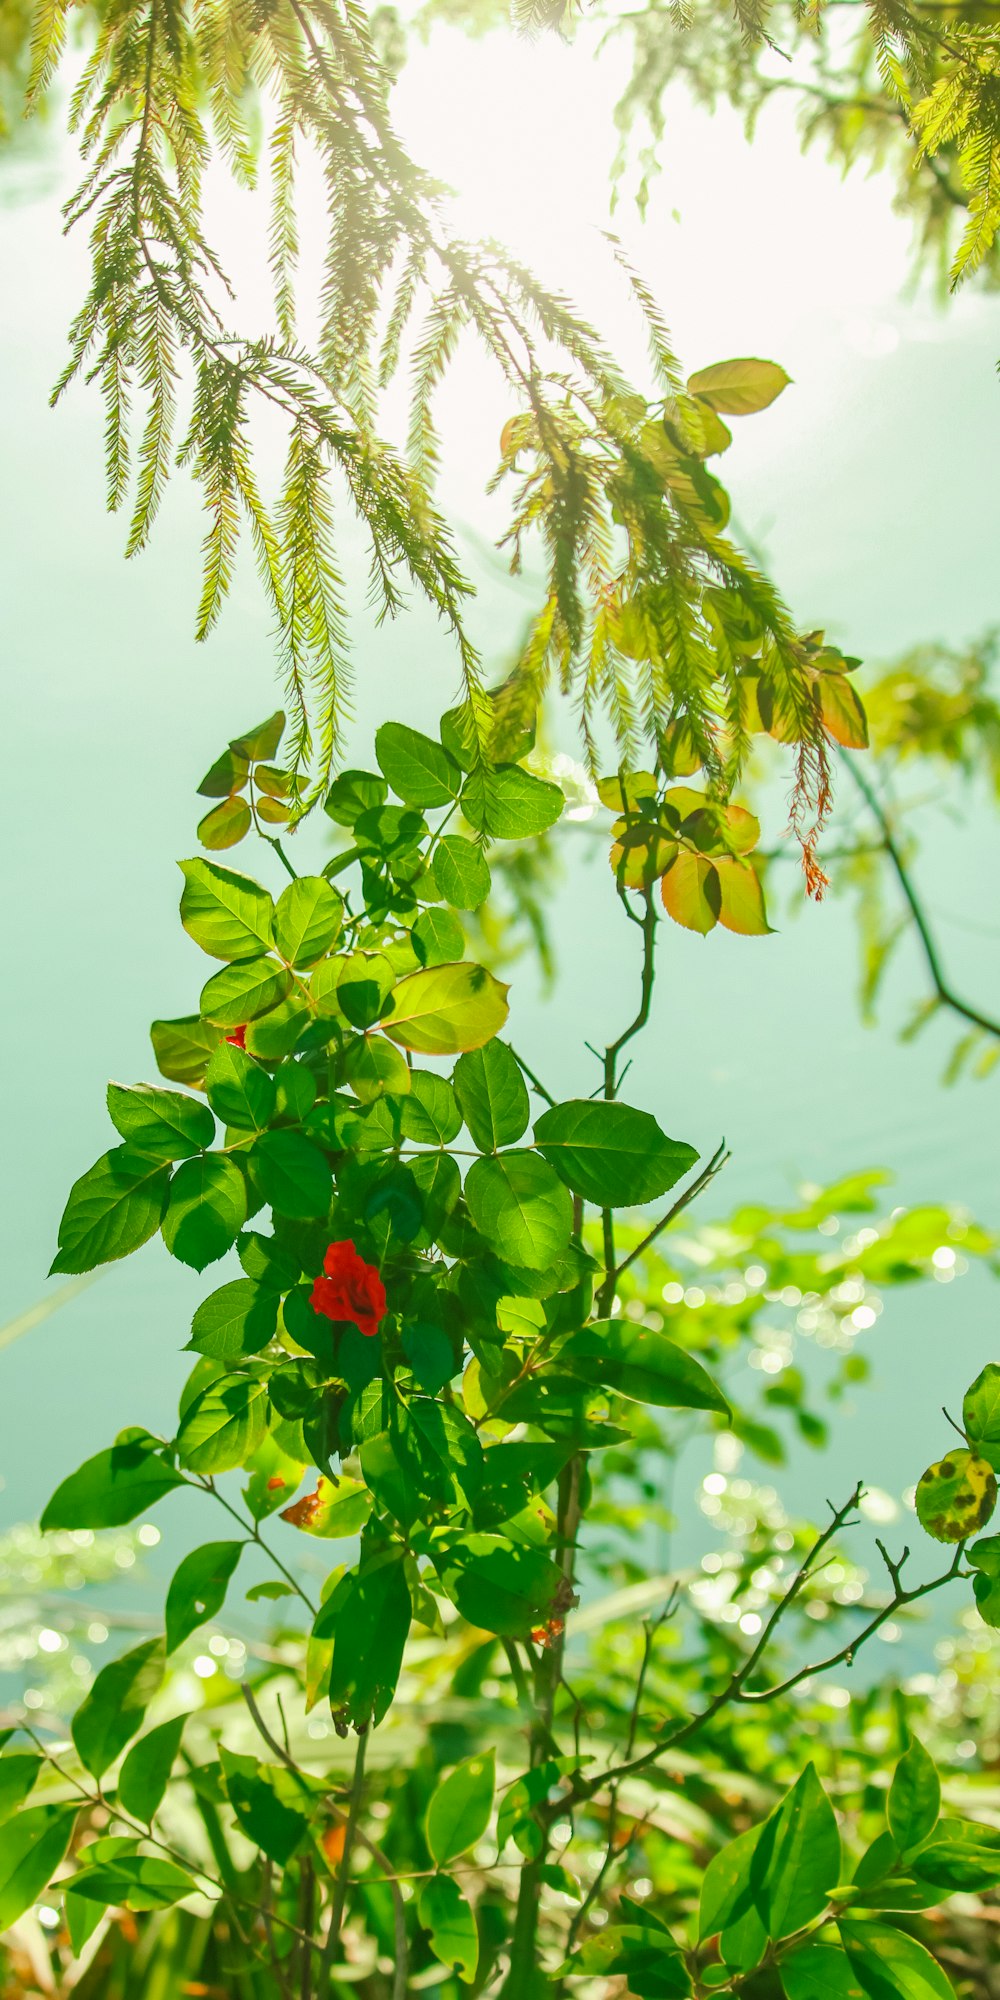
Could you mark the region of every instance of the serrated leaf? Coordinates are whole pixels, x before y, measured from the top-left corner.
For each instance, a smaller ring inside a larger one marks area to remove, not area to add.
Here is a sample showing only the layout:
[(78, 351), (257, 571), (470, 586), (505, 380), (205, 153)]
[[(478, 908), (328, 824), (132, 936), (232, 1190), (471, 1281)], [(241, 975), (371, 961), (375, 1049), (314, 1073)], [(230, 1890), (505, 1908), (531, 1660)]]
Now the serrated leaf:
[(537, 1147), (570, 1189), (601, 1207), (627, 1206), (655, 1199), (671, 1188), (699, 1157), (690, 1145), (667, 1138), (651, 1114), (621, 1103), (596, 1100), (571, 1100), (548, 1109), (535, 1121), (534, 1134)]
[(73, 1184), (59, 1227), (59, 1246), (49, 1273), (79, 1274), (131, 1254), (154, 1235), (160, 1223), (168, 1193), (170, 1166), (160, 1158), (151, 1158), (126, 1144), (111, 1150)]
[(467, 961), (456, 964), (423, 969), (404, 977), (393, 990), (390, 1009), (383, 1015), (381, 1026), (390, 1039), (415, 1053), (449, 1055), (480, 1047), (497, 1033), (508, 1017), (507, 987), (485, 968)]
[(261, 885), (245, 876), (198, 858), (179, 863), (185, 879), (180, 908), (182, 924), (198, 945), (211, 956), (226, 960), (249, 959), (267, 952), (272, 942), (274, 909), (271, 897)]
[(512, 1264), (541, 1271), (553, 1263), (567, 1247), (572, 1229), (573, 1209), (572, 1196), (553, 1168), (533, 1151), (517, 1150), (475, 1160), (465, 1183), (466, 1202), (475, 1227), (497, 1254)]
[(146, 1157), (169, 1161), (182, 1159), (211, 1145), (215, 1134), (215, 1123), (207, 1106), (192, 1097), (144, 1084), (128, 1086), (112, 1082), (108, 1084), (107, 1103), (112, 1121), (124, 1140)]

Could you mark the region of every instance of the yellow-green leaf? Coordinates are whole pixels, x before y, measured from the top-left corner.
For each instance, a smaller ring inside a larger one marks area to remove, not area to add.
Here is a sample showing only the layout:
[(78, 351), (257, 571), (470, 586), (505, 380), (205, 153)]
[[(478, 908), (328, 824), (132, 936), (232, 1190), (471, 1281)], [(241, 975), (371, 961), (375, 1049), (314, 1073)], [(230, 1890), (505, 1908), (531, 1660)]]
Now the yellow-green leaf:
[(688, 392), (703, 398), (715, 412), (724, 415), (740, 416), (755, 413), (769, 406), (790, 382), (790, 378), (779, 364), (757, 358), (743, 357), (715, 364), (697, 372), (687, 380)]

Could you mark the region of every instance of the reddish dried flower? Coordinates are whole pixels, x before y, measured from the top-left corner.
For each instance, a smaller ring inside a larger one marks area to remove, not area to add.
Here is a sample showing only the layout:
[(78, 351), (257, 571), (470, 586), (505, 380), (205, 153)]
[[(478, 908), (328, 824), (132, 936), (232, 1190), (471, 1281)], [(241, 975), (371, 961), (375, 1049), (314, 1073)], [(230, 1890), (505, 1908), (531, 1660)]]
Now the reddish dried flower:
[(247, 1022), (233, 1028), (224, 1038), (226, 1042), (238, 1048), (245, 1050), (246, 1040)]
[(544, 1624), (532, 1628), (530, 1634), (532, 1641), (544, 1649), (552, 1645), (562, 1635), (564, 1628), (564, 1620), (560, 1618), (551, 1618)]
[(366, 1337), (375, 1337), (386, 1310), (386, 1293), (377, 1269), (363, 1261), (351, 1241), (339, 1241), (329, 1245), (324, 1258), (324, 1274), (315, 1279), (310, 1297), (313, 1310), (336, 1322), (353, 1322)]
[(280, 1518), (298, 1527), (308, 1528), (316, 1518), (321, 1506), (321, 1489), (319, 1485), (313, 1493), (304, 1495), (281, 1513)]

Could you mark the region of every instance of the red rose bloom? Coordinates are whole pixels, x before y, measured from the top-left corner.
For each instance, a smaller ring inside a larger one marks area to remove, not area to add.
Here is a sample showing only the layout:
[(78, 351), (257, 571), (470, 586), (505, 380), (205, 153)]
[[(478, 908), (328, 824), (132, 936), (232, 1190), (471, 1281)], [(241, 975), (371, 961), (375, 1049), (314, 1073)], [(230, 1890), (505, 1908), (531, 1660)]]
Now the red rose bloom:
[(377, 1269), (364, 1261), (349, 1240), (329, 1244), (324, 1259), (324, 1274), (314, 1280), (311, 1296), (313, 1310), (335, 1321), (353, 1322), (366, 1337), (375, 1337), (386, 1310), (386, 1293)]
[(245, 1050), (246, 1044), (246, 1030), (248, 1024), (244, 1023), (237, 1026), (224, 1036), (224, 1040), (228, 1043)]

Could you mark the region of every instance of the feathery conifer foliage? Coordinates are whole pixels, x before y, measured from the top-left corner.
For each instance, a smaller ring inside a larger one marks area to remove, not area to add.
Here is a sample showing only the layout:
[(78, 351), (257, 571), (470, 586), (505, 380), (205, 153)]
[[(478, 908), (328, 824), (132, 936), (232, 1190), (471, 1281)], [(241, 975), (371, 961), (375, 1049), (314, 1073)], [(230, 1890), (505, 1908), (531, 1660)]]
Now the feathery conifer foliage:
[[(729, 500), (704, 463), (730, 441), (722, 416), (764, 409), (787, 379), (770, 363), (722, 364), (684, 382), (651, 294), (610, 243), (649, 330), (654, 400), (629, 385), (593, 328), (509, 254), (453, 236), (442, 194), (410, 159), (392, 129), (386, 86), (361, 9), (305, 0), (249, 5), (230, 0), (123, 0), (99, 10), (96, 42), (72, 101), (88, 169), (66, 218), (91, 230), (92, 283), (73, 327), (71, 357), (57, 393), (82, 374), (104, 394), (110, 505), (130, 505), (129, 553), (145, 545), (175, 459), (194, 472), (208, 514), (198, 635), (211, 631), (231, 583), (240, 533), (248, 531), (276, 623), (299, 766), (313, 758), (317, 788), (326, 778), (350, 690), (344, 602), (334, 525), (341, 487), (370, 536), (372, 596), (381, 616), (397, 612), (408, 582), (437, 608), (455, 640), (484, 756), (478, 663), (462, 617), (468, 586), (431, 493), (437, 458), (433, 397), (466, 328), (484, 345), (513, 397), (497, 478), (513, 489), (509, 542), (516, 567), (528, 535), (541, 538), (548, 579), (516, 677), (537, 698), (553, 675), (578, 704), (588, 755), (595, 762), (598, 716), (609, 715), (624, 759), (649, 744), (669, 773), (704, 764), (714, 789), (728, 792), (745, 755), (747, 676), (761, 683), (782, 739), (797, 745), (793, 822), (803, 842), (811, 885), (820, 884), (813, 844), (828, 801), (828, 730), (813, 660), (815, 641), (798, 634), (777, 592), (725, 535)], [(208, 166), (221, 158), (239, 183), (252, 185), (260, 168), (251, 139), (256, 101), (267, 129), (274, 328), (253, 334), (236, 333), (224, 251), (207, 234), (202, 193)], [(326, 186), (327, 236), (318, 340), (307, 349), (296, 330), (297, 174), (306, 155), (320, 159)], [(37, 15), (30, 103), (50, 85), (64, 48), (72, 0), (46, 0)], [(287, 439), (284, 483), (276, 505), (264, 497), (256, 463), (254, 412), (259, 403), (277, 416)], [(405, 461), (381, 435), (378, 393), (406, 360), (413, 379), (409, 454)]]

